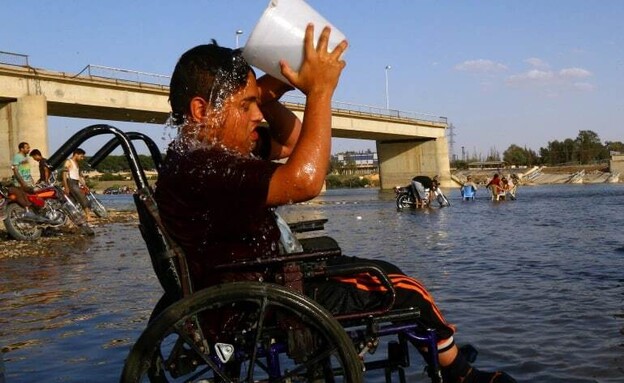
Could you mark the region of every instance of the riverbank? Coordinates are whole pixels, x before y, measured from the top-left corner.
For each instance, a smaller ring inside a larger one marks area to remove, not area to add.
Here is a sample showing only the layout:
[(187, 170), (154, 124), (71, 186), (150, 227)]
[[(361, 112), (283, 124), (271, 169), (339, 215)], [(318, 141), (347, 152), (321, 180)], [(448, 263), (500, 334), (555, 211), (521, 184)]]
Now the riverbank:
[(496, 173), (509, 177), (514, 174), (517, 175), (522, 185), (544, 185), (567, 184), (586, 184), (615, 183), (624, 182), (624, 179), (617, 174), (610, 173), (607, 164), (598, 164), (594, 165), (556, 166), (555, 167), (537, 166), (526, 168), (484, 169), (453, 170), (451, 173), (454, 181), (459, 184), (465, 180), (467, 176), (471, 176), (474, 182), (478, 184), (485, 184), (490, 180), (494, 173)]
[[(14, 258), (31, 256), (44, 257), (55, 256), (67, 254), (68, 249), (73, 249), (89, 247), (92, 238), (81, 235), (75, 227), (68, 225), (59, 228), (49, 229), (37, 241), (18, 241), (10, 238), (4, 226), (0, 220), (0, 259), (7, 258)], [(107, 218), (97, 218), (92, 221), (97, 236), (98, 228), (113, 223), (138, 223), (138, 218), (137, 213), (133, 211), (119, 211), (109, 210)]]

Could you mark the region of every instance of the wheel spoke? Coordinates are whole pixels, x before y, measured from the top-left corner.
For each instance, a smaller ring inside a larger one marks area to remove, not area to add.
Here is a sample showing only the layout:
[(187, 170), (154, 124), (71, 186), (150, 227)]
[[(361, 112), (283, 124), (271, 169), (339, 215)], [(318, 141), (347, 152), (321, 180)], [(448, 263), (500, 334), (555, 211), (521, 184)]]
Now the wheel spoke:
[[(216, 374), (227, 383), (233, 383), (233, 381), (226, 375), (222, 372), (220, 367), (209, 357), (207, 353), (199, 348), (196, 343), (190, 336), (184, 327), (185, 327), (186, 323), (184, 323), (190, 318), (186, 318), (182, 321), (176, 323), (174, 327), (177, 333), (184, 341), (187, 344), (191, 347), (212, 370)], [(200, 339), (205, 339), (202, 335)]]
[(285, 381), (288, 379), (298, 375), (308, 370), (309, 370), (310, 366), (314, 366), (329, 358), (333, 353), (337, 351), (336, 347), (321, 352), (308, 358), (305, 362), (290, 371), (282, 377), (281, 381)]
[[(277, 285), (249, 282), (232, 282), (199, 291), (171, 305), (150, 323), (131, 351), (124, 368), (123, 382), (142, 381), (138, 378), (155, 377), (157, 382), (202, 381), (232, 383), (283, 382), (323, 381), (328, 383), (362, 381), (362, 366), (352, 341), (338, 322), (324, 309), (308, 298)], [(220, 353), (215, 344), (223, 341), (233, 347), (233, 353)], [(208, 341), (210, 345), (208, 351), (203, 345)], [(224, 361), (216, 359), (225, 356)]]
[(249, 363), (247, 375), (247, 382), (253, 383), (253, 373), (256, 363), (257, 354), (264, 325), (264, 321), (266, 317), (266, 312), (268, 305), (268, 298), (264, 297), (260, 305), (259, 310), (259, 316), (257, 320), (256, 335), (254, 340), (252, 352)]

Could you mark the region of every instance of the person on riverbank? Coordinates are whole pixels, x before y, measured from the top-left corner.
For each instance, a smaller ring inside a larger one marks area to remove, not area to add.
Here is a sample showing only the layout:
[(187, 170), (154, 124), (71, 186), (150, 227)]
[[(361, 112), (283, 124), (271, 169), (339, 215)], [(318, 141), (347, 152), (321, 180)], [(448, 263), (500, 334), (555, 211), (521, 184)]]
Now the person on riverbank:
[(27, 194), (33, 192), (34, 183), (31, 174), (30, 164), (28, 158), (28, 154), (30, 151), (30, 145), (26, 142), (21, 142), (18, 146), (18, 153), (15, 154), (12, 160), (11, 166), (13, 173), (12, 185), (7, 187), (8, 193), (14, 196), (17, 204), (24, 208), (24, 216), (30, 218), (36, 218), (36, 214), (31, 211), (32, 204), (28, 198)]
[[(292, 70), (285, 61), (280, 62), (282, 75), (296, 88), (307, 96), (303, 122), (277, 100), (292, 87), (266, 75), (258, 78), (243, 58), (240, 51), (218, 46), (215, 42), (190, 49), (180, 57), (171, 78), (170, 99), (173, 120), (178, 126), (179, 136), (171, 143), (159, 174), (155, 195), (163, 225), (187, 255), (193, 285), (197, 289), (228, 281), (264, 278), (261, 272), (219, 274), (213, 266), (242, 259), (274, 257), (280, 254), (280, 232), (274, 210), (278, 206), (312, 199), (320, 193), (329, 167), (331, 139), (331, 100), (345, 63), (340, 58), (348, 44), (344, 40), (332, 51), (327, 51), (330, 28), (324, 28), (315, 49), (313, 42), (313, 25), (308, 25), (304, 40), (304, 60), (299, 71)], [(459, 352), (453, 338), (455, 328), (447, 323), (428, 292), (419, 282), (406, 276), (395, 266), (387, 262), (371, 261), (387, 271), (397, 290), (396, 307), (418, 307), (426, 325), (436, 329), (440, 339), (439, 358), (447, 382), (515, 382), (507, 374), (483, 372), (473, 368)], [(333, 280), (306, 285), (306, 292), (333, 313), (372, 309), (382, 304), (373, 290), (380, 288), (379, 282), (366, 275), (359, 275), (348, 280)], [(359, 258), (342, 256), (326, 262), (351, 263), (362, 262)], [(268, 122), (269, 128), (260, 127), (263, 117)], [(284, 158), (284, 163), (270, 161)]]
[(30, 153), (30, 155), (34, 160), (38, 162), (39, 172), (39, 178), (36, 184), (44, 184), (46, 185), (50, 183), (50, 179), (51, 173), (50, 169), (47, 163), (47, 159), (42, 156), (41, 152), (37, 149), (33, 149)]
[(21, 142), (18, 146), (18, 153), (15, 154), (12, 160), (13, 180), (13, 186), (22, 188), (27, 193), (31, 192), (34, 185), (34, 182), (31, 173), (30, 164), (28, 158), (28, 154), (30, 151), (30, 145), (26, 142)]
[(77, 148), (73, 153), (71, 158), (67, 160), (64, 165), (62, 176), (63, 188), (65, 194), (70, 195), (74, 200), (78, 202), (83, 209), (87, 223), (89, 226), (91, 221), (90, 214), (90, 204), (85, 195), (81, 187), (86, 188), (86, 183), (80, 172), (79, 161), (85, 160), (84, 159), (86, 152), (81, 148)]

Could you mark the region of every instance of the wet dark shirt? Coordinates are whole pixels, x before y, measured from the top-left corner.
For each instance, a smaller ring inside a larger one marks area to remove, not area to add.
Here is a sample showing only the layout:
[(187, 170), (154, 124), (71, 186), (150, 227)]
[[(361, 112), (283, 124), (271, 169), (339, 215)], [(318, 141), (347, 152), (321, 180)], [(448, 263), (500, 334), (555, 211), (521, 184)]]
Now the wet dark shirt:
[(186, 148), (177, 148), (172, 143), (159, 174), (155, 196), (163, 223), (171, 237), (181, 246), (188, 258), (190, 271), (196, 287), (204, 287), (218, 282), (212, 266), (229, 263), (235, 260), (273, 256), (278, 254), (279, 232), (272, 210), (265, 205), (270, 179), (278, 164), (255, 158), (243, 158), (216, 147), (190, 150)]
[(433, 181), (430, 177), (426, 176), (417, 176), (413, 178), (412, 181), (415, 181), (421, 183), (425, 189), (432, 189), (433, 187)]

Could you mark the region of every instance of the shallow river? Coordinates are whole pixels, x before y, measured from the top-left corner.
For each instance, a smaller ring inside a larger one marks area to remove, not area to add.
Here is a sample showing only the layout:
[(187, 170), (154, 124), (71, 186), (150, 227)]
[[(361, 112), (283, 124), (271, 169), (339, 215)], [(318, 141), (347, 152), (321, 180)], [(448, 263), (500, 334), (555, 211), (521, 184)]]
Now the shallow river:
[[(292, 206), (282, 211), (289, 221), (329, 217), (325, 232), (338, 240), (346, 254), (382, 258), (399, 264), (405, 272), (417, 276), (429, 287), (449, 321), (458, 326), (457, 342), (474, 344), (480, 351), (476, 367), (505, 369), (520, 382), (624, 382), (624, 185), (564, 185), (520, 188), (517, 201), (491, 202), (481, 190), (474, 202), (461, 202), (457, 191), (450, 192), (451, 208), (396, 212), (392, 193), (366, 189), (330, 191), (310, 203)], [(128, 350), (144, 328), (160, 292), (136, 224), (112, 224), (97, 228), (97, 236), (78, 249), (68, 249), (64, 256), (39, 258), (0, 259), (0, 343), (8, 382), (117, 382)], [(106, 206), (119, 209), (132, 208), (129, 196), (102, 196)], [(419, 366), (407, 378), (411, 382), (422, 375)], [(367, 376), (367, 382), (383, 382), (382, 375)]]

